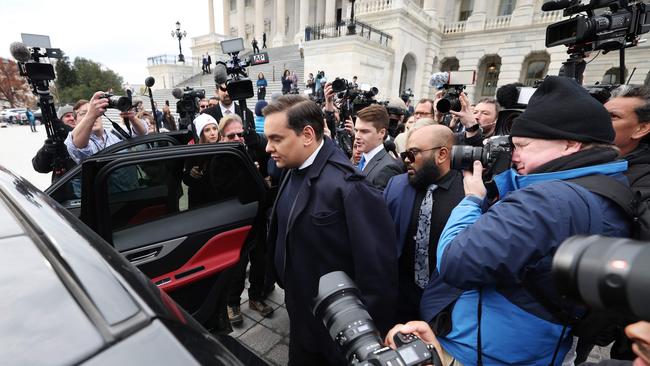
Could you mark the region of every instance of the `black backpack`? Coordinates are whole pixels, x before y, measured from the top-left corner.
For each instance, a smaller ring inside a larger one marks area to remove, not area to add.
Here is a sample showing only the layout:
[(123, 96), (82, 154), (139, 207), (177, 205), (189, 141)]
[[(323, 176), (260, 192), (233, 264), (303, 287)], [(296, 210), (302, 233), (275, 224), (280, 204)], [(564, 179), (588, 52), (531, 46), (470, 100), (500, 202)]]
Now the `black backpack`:
[(640, 180), (631, 181), (631, 186), (629, 187), (611, 177), (603, 175), (592, 175), (573, 179), (567, 181), (581, 186), (591, 192), (609, 199), (617, 204), (625, 213), (629, 217), (631, 225), (630, 230), (630, 237), (637, 240), (650, 241), (650, 192), (642, 187), (636, 185)]
[[(523, 286), (531, 296), (557, 319), (567, 326), (571, 326), (573, 335), (580, 338), (580, 342), (605, 346), (618, 339), (622, 333), (623, 328), (635, 319), (613, 312), (594, 309), (589, 309), (581, 314), (555, 303), (530, 281), (523, 280)], [(592, 175), (573, 179), (565, 180), (583, 187), (591, 192), (609, 199), (619, 205), (630, 220), (630, 237), (639, 240), (650, 240), (650, 190), (646, 189), (639, 184), (642, 180), (630, 178), (631, 188), (614, 178), (603, 175)], [(640, 179), (643, 175), (637, 175)]]

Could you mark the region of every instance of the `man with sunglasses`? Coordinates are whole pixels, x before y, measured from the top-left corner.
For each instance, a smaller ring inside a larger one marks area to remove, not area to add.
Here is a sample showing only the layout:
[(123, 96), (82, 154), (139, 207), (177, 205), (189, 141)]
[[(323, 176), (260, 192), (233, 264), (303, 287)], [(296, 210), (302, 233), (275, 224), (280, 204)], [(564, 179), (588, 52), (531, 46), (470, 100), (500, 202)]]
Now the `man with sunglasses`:
[(451, 320), (446, 332), (434, 331), (443, 351), (443, 364), (458, 363), (465, 365), (487, 364), (560, 365), (572, 344), (572, 325), (584, 314), (584, 310), (559, 297), (551, 276), (551, 265), (556, 248), (569, 236), (597, 234), (614, 237), (627, 237), (629, 233), (629, 220), (615, 202), (586, 188), (583, 184), (607, 184), (611, 187), (625, 189), (628, 183), (623, 174), (627, 168), (627, 162), (618, 159), (618, 151), (613, 145), (615, 134), (607, 110), (573, 79), (548, 75), (532, 96), (526, 109), (513, 123), (511, 133), (513, 147), (512, 168), (494, 177), (498, 190), (498, 198), (488, 198), (482, 175), (483, 167), (479, 161), (474, 162), (472, 172), (465, 172), (464, 185), (465, 197), (452, 212), (440, 238), (436, 254), (438, 277), (429, 283), (421, 300), (421, 319), (430, 323), (446, 305), (440, 302), (440, 292), (434, 287), (441, 283), (464, 290), (454, 302), (447, 318)]
[(452, 210), (464, 197), (462, 175), (459, 171), (451, 170), (451, 148), (454, 142), (454, 135), (448, 127), (441, 125), (428, 125), (411, 131), (408, 137), (406, 150), (400, 154), (407, 168), (407, 173), (394, 176), (389, 182), (384, 192), (384, 198), (393, 219), (397, 237), (397, 250), (399, 258), (399, 300), (397, 310), (397, 318), (399, 322), (419, 318), (419, 307), (423, 289), (431, 277), (437, 275), (435, 269), (438, 238)]

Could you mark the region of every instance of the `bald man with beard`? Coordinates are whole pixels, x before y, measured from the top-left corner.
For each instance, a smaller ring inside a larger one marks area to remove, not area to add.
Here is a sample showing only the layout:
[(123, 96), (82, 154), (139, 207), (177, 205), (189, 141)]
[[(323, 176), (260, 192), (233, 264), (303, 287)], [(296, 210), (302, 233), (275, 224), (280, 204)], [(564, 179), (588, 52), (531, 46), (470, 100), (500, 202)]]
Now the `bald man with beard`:
[(438, 239), (453, 208), (464, 198), (463, 177), (459, 171), (451, 170), (451, 149), (454, 142), (454, 135), (448, 127), (441, 125), (431, 125), (410, 130), (405, 151), (400, 154), (408, 172), (394, 176), (389, 182), (383, 194), (394, 222), (398, 240), (396, 244), (399, 258), (399, 303), (396, 316), (399, 322), (419, 318), (419, 305), (424, 287), (433, 276), (437, 276), (436, 265), (436, 254)]

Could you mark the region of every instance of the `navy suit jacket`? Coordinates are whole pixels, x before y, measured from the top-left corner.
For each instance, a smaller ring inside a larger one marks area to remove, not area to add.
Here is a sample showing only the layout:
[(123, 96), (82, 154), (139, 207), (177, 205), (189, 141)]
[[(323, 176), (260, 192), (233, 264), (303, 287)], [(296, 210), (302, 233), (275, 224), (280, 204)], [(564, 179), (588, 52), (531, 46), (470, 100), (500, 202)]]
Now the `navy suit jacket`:
[[(392, 217), (397, 236), (396, 247), (396, 251), (398, 258), (402, 255), (411, 220), (417, 193), (415, 189), (408, 181), (408, 173), (393, 176), (384, 191), (384, 197), (390, 213)], [(436, 309), (435, 315), (441, 310), (454, 301), (463, 292), (436, 279), (439, 277), (439, 271), (433, 270), (430, 276), (429, 284), (425, 292), (428, 296), (422, 298), (420, 304), (420, 318), (431, 322), (431, 317), (426, 318), (421, 316), (427, 314), (431, 314), (431, 309)], [(462, 198), (462, 194), (458, 198), (458, 202)], [(451, 172), (447, 174), (455, 174), (457, 173)]]
[(363, 170), (363, 172), (366, 176), (366, 178), (371, 185), (381, 190), (385, 188), (390, 178), (396, 175), (404, 172), (403, 164), (391, 157), (385, 149), (383, 149), (375, 155), (366, 165)]
[[(273, 209), (269, 231), (269, 263), (278, 282), (285, 290), (285, 298), (290, 319), (291, 338), (297, 342), (305, 349), (322, 354), (334, 363), (341, 362), (342, 358), (334, 358), (330, 353), (340, 355), (340, 351), (330, 337), (321, 321), (315, 319), (311, 312), (312, 302), (318, 291), (318, 283), (321, 276), (333, 271), (344, 271), (354, 280), (361, 293), (361, 298), (379, 329), (384, 332), (392, 326), (395, 305), (397, 300), (397, 257), (394, 250), (395, 234), (390, 215), (378, 190), (370, 186), (342, 152), (329, 138), (325, 138), (324, 144), (309, 169), (293, 203), (293, 210), (289, 216), (285, 239), (284, 268), (276, 268), (274, 259), (277, 237), (277, 206)], [(281, 196), (288, 180), (289, 173), (282, 182), (279, 192)]]

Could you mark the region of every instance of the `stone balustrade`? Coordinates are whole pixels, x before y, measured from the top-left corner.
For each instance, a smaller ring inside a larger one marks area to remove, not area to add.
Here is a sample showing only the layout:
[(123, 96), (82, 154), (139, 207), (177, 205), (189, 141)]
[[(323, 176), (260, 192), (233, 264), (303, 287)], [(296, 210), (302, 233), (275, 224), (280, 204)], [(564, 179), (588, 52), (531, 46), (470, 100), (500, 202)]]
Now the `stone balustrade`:
[(449, 22), (444, 24), (443, 27), (443, 33), (446, 34), (453, 34), (464, 33), (465, 31), (466, 25), (466, 21), (458, 21), (456, 22)]
[(486, 30), (507, 28), (510, 26), (511, 20), (511, 15), (505, 15), (503, 16), (498, 16), (494, 18), (490, 18), (486, 19), (485, 28)]

